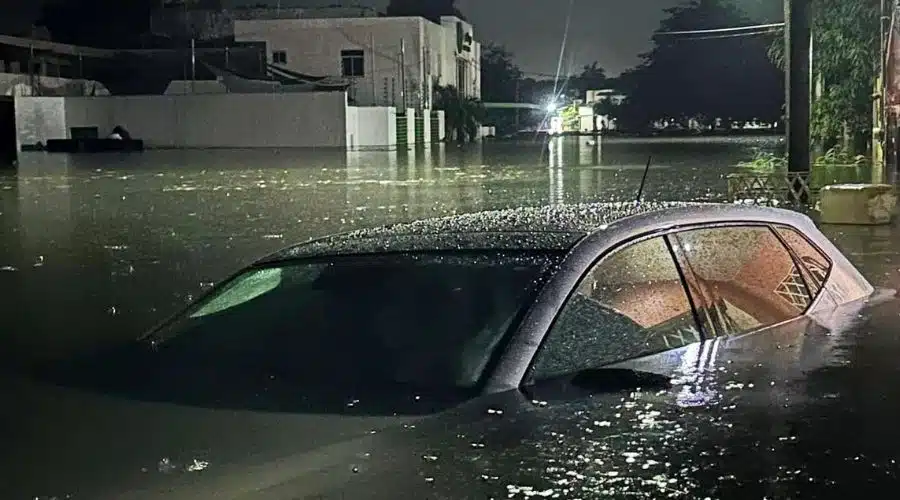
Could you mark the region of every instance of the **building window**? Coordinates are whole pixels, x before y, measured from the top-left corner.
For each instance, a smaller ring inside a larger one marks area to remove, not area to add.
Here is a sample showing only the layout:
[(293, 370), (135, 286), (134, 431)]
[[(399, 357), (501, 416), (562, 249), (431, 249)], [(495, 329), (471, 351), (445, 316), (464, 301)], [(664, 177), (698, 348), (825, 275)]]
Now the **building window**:
[(459, 58), (461, 59), (457, 59), (457, 90), (462, 97), (467, 97), (469, 93), (468, 68), (466, 60)]
[(342, 76), (347, 77), (361, 77), (365, 76), (364, 50), (344, 50), (341, 52), (342, 66)]
[(272, 54), (273, 63), (278, 64), (287, 64), (287, 55), (286, 51), (274, 51)]

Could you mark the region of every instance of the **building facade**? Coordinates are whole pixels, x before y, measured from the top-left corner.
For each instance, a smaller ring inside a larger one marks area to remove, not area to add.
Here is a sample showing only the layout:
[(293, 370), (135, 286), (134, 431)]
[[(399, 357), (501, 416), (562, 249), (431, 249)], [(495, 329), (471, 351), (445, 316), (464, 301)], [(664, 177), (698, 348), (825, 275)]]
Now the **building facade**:
[(481, 98), (480, 68), (481, 46), (474, 38), (473, 26), (455, 17), (443, 17), (440, 25), (419, 17), (358, 17), (350, 18), (234, 20), (234, 41), (265, 43), (268, 63), (292, 72), (312, 75), (344, 77), (352, 82), (348, 92), (349, 101), (355, 106), (388, 106), (400, 108), (428, 109), (432, 107), (433, 87), (453, 85), (466, 97)]
[(613, 105), (619, 105), (623, 104), (626, 98), (626, 95), (613, 89), (604, 89), (600, 90), (588, 90), (586, 93), (585, 105), (594, 105), (606, 101)]

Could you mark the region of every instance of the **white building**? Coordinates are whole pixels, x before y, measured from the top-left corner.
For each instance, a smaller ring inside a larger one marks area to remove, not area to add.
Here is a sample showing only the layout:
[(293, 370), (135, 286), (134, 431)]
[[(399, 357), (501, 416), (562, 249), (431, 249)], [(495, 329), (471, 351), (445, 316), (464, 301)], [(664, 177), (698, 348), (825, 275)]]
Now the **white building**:
[(606, 101), (610, 101), (614, 105), (621, 105), (626, 98), (626, 95), (613, 89), (604, 89), (600, 90), (587, 90), (586, 95), (585, 103), (591, 105)]
[(234, 20), (234, 33), (236, 42), (266, 42), (268, 63), (292, 72), (315, 76), (342, 76), (353, 81), (348, 96), (351, 104), (358, 106), (387, 106), (400, 108), (431, 108), (434, 85), (454, 85), (466, 96), (481, 98), (480, 68), (481, 46), (475, 39), (471, 25), (455, 17), (442, 17), (440, 25), (420, 17), (359, 17), (355, 18)]

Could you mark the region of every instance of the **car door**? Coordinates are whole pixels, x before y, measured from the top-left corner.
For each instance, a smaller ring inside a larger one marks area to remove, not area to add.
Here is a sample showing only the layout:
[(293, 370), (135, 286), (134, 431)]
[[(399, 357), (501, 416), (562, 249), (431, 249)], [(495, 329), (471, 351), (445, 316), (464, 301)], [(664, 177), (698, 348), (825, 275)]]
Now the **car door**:
[(599, 259), (585, 275), (558, 315), (534, 359), (523, 386), (532, 387), (544, 381), (568, 377), (583, 371), (609, 367), (627, 367), (668, 377), (685, 368), (685, 353), (702, 351), (701, 341), (753, 332), (801, 318), (822, 288), (820, 279), (815, 279), (774, 229), (766, 224), (748, 224), (690, 227), (625, 243)]
[[(559, 313), (536, 356), (521, 391), (530, 402), (517, 411), (514, 421), (519, 430), (514, 477), (537, 488), (562, 483), (577, 491), (615, 491), (618, 484), (646, 493), (665, 494), (675, 471), (686, 472), (675, 462), (693, 457), (692, 438), (697, 427), (722, 418), (728, 407), (724, 402), (729, 356), (765, 376), (766, 367), (755, 368), (755, 359), (745, 359), (743, 351), (728, 351), (728, 343), (744, 333), (763, 330), (785, 339), (801, 338), (811, 327), (800, 319), (813, 298), (795, 263), (795, 257), (767, 225), (692, 227), (628, 242), (602, 257), (589, 270)], [(784, 343), (760, 337), (772, 349), (753, 351), (770, 359), (793, 359), (801, 353), (783, 349)], [(593, 374), (582, 384), (579, 373)], [(715, 485), (716, 475), (704, 479)], [(699, 481), (702, 470), (691, 476)], [(667, 388), (661, 378), (674, 384)], [(794, 329), (791, 320), (800, 320)]]

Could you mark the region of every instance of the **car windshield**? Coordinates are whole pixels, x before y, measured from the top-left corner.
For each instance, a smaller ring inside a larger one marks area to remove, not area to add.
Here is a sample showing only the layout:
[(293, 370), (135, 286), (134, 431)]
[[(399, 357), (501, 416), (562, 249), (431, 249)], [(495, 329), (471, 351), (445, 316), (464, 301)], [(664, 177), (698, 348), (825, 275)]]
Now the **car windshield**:
[[(250, 269), (225, 282), (158, 331), (143, 339), (142, 363), (133, 357), (111, 352), (109, 356), (127, 360), (125, 371), (141, 366), (141, 374), (127, 390), (152, 388), (159, 398), (182, 399), (189, 393), (241, 405), (240, 398), (273, 390), (274, 385), (301, 395), (308, 400), (339, 395), (345, 399), (362, 394), (418, 394), (440, 398), (477, 389), (498, 346), (530, 303), (547, 272), (559, 259), (552, 253), (482, 252), (447, 254), (428, 253), (289, 261)], [(124, 381), (130, 379), (105, 372), (103, 379)]]

